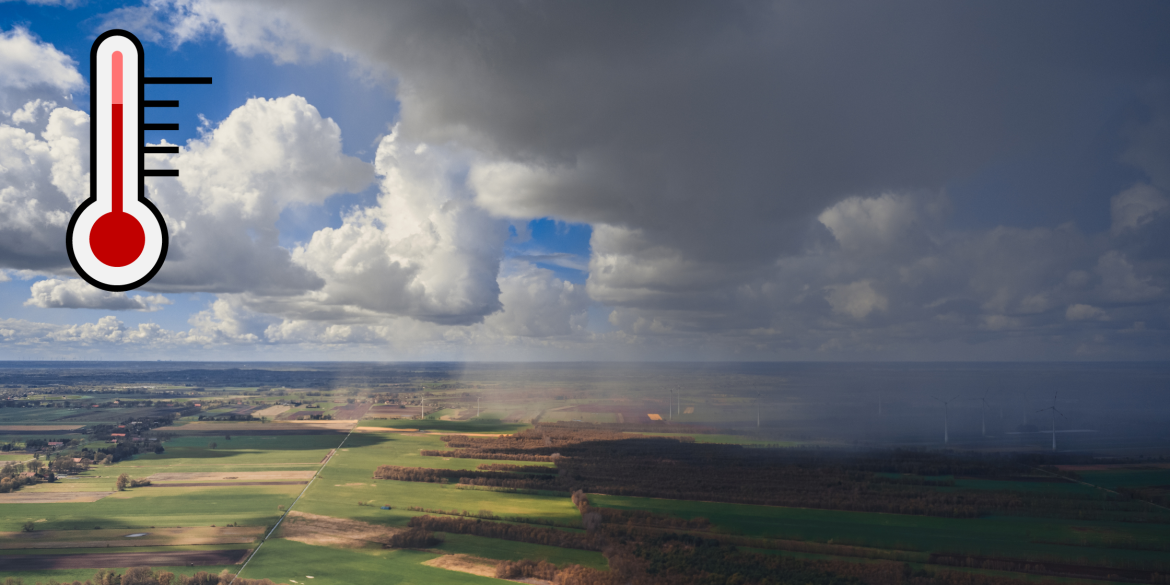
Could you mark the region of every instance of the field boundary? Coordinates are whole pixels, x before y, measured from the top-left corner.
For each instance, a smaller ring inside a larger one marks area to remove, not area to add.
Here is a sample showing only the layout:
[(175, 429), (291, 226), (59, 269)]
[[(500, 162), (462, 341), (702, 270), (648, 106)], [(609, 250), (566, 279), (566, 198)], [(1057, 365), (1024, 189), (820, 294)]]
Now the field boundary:
[(232, 578), (228, 585), (233, 585), (235, 580), (242, 574), (250, 561), (281, 524), (285, 520), (307, 490), (318, 477), (320, 472), (327, 465), (333, 454), (340, 450), (355, 430), (351, 427), (349, 431), (338, 446), (332, 450), (302, 490), (294, 501), (286, 508), (285, 512), (276, 523), (273, 527), (247, 556), (243, 564)]

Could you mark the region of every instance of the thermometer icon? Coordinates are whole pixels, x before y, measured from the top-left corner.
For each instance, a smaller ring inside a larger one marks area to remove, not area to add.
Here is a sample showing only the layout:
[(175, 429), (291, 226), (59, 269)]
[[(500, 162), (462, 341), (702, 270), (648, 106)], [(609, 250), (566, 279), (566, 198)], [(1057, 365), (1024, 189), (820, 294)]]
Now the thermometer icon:
[(209, 84), (212, 78), (148, 78), (143, 75), (143, 47), (134, 34), (121, 30), (110, 30), (96, 38), (91, 50), (90, 125), (90, 197), (80, 205), (71, 218), (66, 235), (69, 259), (79, 275), (93, 286), (109, 291), (127, 291), (145, 284), (159, 271), (165, 259), (168, 247), (168, 231), (161, 213), (145, 196), (144, 178), (148, 176), (178, 176), (178, 170), (144, 170), (144, 153), (178, 153), (178, 147), (145, 147), (144, 130), (178, 130), (178, 124), (144, 124), (145, 107), (178, 107), (178, 101), (149, 101), (143, 99), (143, 85), (154, 83), (179, 84), (194, 83)]

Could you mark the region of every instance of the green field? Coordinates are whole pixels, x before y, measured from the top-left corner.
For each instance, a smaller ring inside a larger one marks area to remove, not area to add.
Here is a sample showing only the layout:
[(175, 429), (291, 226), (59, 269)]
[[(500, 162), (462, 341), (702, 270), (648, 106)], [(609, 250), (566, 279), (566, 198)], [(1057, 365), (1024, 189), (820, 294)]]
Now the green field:
[(937, 488), (944, 491), (951, 491), (967, 489), (1035, 493), (1045, 493), (1076, 494), (1105, 499), (1106, 495), (1093, 487), (1068, 481), (1015, 481), (968, 479), (967, 478), (955, 480), (955, 487), (951, 488), (947, 487)]
[[(164, 453), (160, 454), (149, 453), (138, 455), (131, 461), (119, 463), (118, 467), (126, 469), (147, 470), (151, 473), (158, 471), (196, 471), (196, 469), (178, 469), (187, 466), (222, 467), (227, 466), (260, 470), (270, 469), (281, 465), (312, 466), (319, 465), (328, 454), (330, 449), (340, 443), (343, 435), (320, 435), (301, 437), (270, 437), (274, 439), (289, 439), (291, 443), (305, 445), (318, 445), (313, 447), (292, 448), (288, 450), (280, 449), (278, 441), (272, 441), (271, 448), (236, 448), (238, 439), (226, 440), (222, 437), (186, 437), (185, 439), (196, 439), (193, 443), (203, 445), (188, 447), (166, 445)], [(327, 439), (318, 443), (312, 440), (318, 437)], [(213, 442), (218, 446), (213, 449), (208, 446)], [(146, 475), (147, 471), (131, 472)]]
[[(591, 495), (589, 500), (595, 505), (632, 510), (648, 510), (657, 513), (686, 518), (705, 517), (711, 521), (715, 531), (756, 537), (813, 541), (912, 551), (1065, 561), (1079, 564), (1092, 563), (1139, 567), (1170, 567), (1165, 558), (1170, 546), (1170, 533), (1164, 525), (994, 516), (974, 519), (959, 519), (906, 515), (791, 508), (644, 498)], [(1087, 533), (1113, 536), (1119, 546), (1085, 546)]]
[(424, 430), (457, 433), (494, 433), (509, 434), (532, 427), (526, 423), (505, 423), (495, 419), (482, 418), (477, 420), (463, 421), (448, 421), (429, 419), (422, 420), (396, 419), (364, 419), (360, 422), (360, 426)]
[(35, 555), (60, 555), (83, 554), (98, 552), (103, 553), (167, 552), (172, 552), (177, 550), (188, 551), (245, 550), (255, 547), (254, 543), (229, 543), (227, 544), (203, 545), (153, 546), (144, 546), (72, 548), (37, 549), (27, 549), (23, 550), (9, 549), (4, 550), (4, 556)]
[(1163, 486), (1170, 486), (1170, 469), (1155, 469), (1124, 469), (1104, 471), (1083, 471), (1078, 473), (1085, 482), (1105, 488)]
[[(12, 571), (3, 573), (3, 577), (8, 578), (22, 579), (26, 584), (55, 580), (65, 583), (72, 583), (76, 581), (84, 581), (93, 578), (99, 569), (63, 569), (61, 570), (27, 571)], [(184, 566), (167, 566), (151, 567), (156, 571), (167, 571), (179, 575), (185, 575), (189, 576), (201, 571), (217, 574), (223, 570), (234, 571), (239, 568), (232, 565), (217, 565), (213, 566), (188, 567)], [(121, 568), (118, 573), (125, 572)]]
[(344, 434), (328, 435), (231, 435), (231, 440), (221, 436), (180, 436), (167, 441), (165, 445), (167, 451), (177, 447), (204, 448), (211, 442), (216, 442), (219, 450), (262, 450), (274, 452), (285, 451), (319, 450), (323, 452), (336, 447), (342, 440)]
[[(152, 407), (63, 408), (26, 407), (24, 408), (0, 408), (0, 424), (7, 425), (55, 424), (68, 425), (81, 425), (97, 423), (108, 423), (129, 418), (160, 415), (159, 409)], [(109, 398), (95, 398), (93, 403), (109, 401)]]
[[(271, 539), (262, 546), (239, 576), (251, 578), (267, 578), (280, 583), (287, 583), (291, 580), (318, 585), (434, 585), (490, 583), (503, 583), (504, 581), (430, 567), (420, 564), (440, 555), (421, 551), (381, 549), (338, 549), (308, 545), (283, 539)], [(311, 582), (306, 579), (310, 576), (315, 577)]]
[(36, 525), (42, 530), (65, 530), (88, 529), (97, 526), (104, 528), (145, 529), (154, 526), (222, 526), (232, 522), (247, 525), (273, 525), (280, 514), (276, 506), (290, 504), (302, 486), (252, 486), (245, 489), (193, 488), (141, 488), (119, 493), (95, 502), (77, 503), (3, 504), (0, 520), (0, 531), (18, 531), (24, 522), (45, 519)]
[[(0, 540), (18, 544), (31, 537), (18, 531), (31, 520), (36, 532), (73, 531), (44, 537), (68, 547), (91, 546), (105, 537), (112, 548), (11, 549), (5, 555), (254, 548), (256, 543), (196, 545), (125, 547), (119, 536), (153, 528), (239, 525), (266, 528), (273, 526), (295, 500), (294, 511), (397, 528), (426, 513), (408, 507), (534, 518), (564, 524), (556, 529), (583, 533), (581, 515), (566, 493), (533, 494), (461, 489), (459, 485), (372, 479), (378, 465), (465, 470), (509, 461), (421, 456), (419, 450), (448, 450), (440, 434), (508, 434), (533, 427), (529, 424), (501, 422), (543, 413), (541, 420), (612, 421), (617, 415), (564, 409), (566, 404), (592, 404), (558, 388), (522, 391), (485, 409), (491, 416), (468, 421), (439, 421), (443, 414), (465, 414), (475, 395), (427, 382), (427, 405), (446, 404), (423, 420), (363, 419), (357, 426), (404, 430), (400, 432), (322, 432), (300, 435), (265, 434), (270, 425), (234, 422), (229, 432), (168, 438), (163, 454), (144, 453), (113, 465), (97, 465), (77, 476), (21, 488), (22, 495), (58, 497), (64, 492), (110, 492), (119, 473), (141, 479), (162, 472), (232, 472), (295, 471), (318, 472), (310, 485), (210, 485), (134, 488), (88, 503), (0, 504)], [(923, 492), (1012, 492), (1031, 500), (1049, 494), (1070, 503), (1066, 519), (997, 515), (966, 519), (597, 495), (588, 496), (593, 505), (686, 518), (706, 517), (711, 530), (694, 532), (706, 537), (740, 536), (911, 551), (915, 560), (928, 561), (930, 552), (1170, 572), (1170, 533), (1165, 524), (1077, 520), (1079, 509), (1095, 512), (1099, 501), (1115, 502), (1119, 496), (1076, 482), (982, 480), (942, 476), (931, 479), (954, 480), (954, 486), (915, 488)], [(497, 560), (531, 559), (607, 570), (608, 562), (601, 553), (450, 533), (443, 544), (429, 550), (393, 550), (371, 542), (359, 548), (311, 545), (286, 539), (279, 530), (251, 559), (242, 576), (285, 583), (406, 584), (489, 583), (497, 580), (422, 565), (446, 552)], [(106, 422), (156, 411), (149, 408), (68, 409), (31, 408), (0, 410), (0, 424), (65, 424), (64, 417)], [(1079, 472), (1085, 481), (1105, 488), (1170, 486), (1170, 470), (1149, 467)], [(712, 394), (702, 403), (688, 398), (686, 406), (696, 405), (704, 422), (755, 420), (750, 397)], [(299, 394), (293, 390), (281, 397), (256, 394), (254, 387), (210, 391), (203, 415), (228, 412), (240, 406), (223, 401), (226, 392), (267, 403), (290, 401)], [(756, 434), (634, 433), (647, 436), (691, 436), (699, 443), (773, 445), (781, 441)], [(322, 409), (292, 408), (288, 412), (331, 413), (347, 406), (346, 397), (363, 398), (359, 390), (346, 388), (302, 398)], [(810, 550), (858, 557), (758, 549), (768, 554), (868, 562), (860, 552), (824, 546)], [(28, 582), (86, 580), (95, 570), (14, 573)], [(185, 567), (172, 572), (219, 571), (224, 567)], [(0, 454), (0, 461), (28, 459), (28, 454)], [(413, 390), (401, 400), (418, 400), (419, 391)], [(1127, 516), (1099, 516), (1150, 520), (1137, 513)], [(1002, 573), (1015, 578), (1033, 579), (1022, 573)], [(519, 462), (523, 465), (556, 466), (548, 463)], [(655, 412), (654, 402), (647, 402), (644, 411)], [(701, 420), (695, 415), (683, 415), (680, 420)], [(773, 542), (759, 546), (800, 546)], [(624, 388), (614, 395), (625, 400)]]
[[(437, 435), (354, 433), (331, 460), (295, 508), (309, 513), (353, 519), (382, 524), (403, 525), (410, 517), (421, 514), (404, 510), (411, 505), (430, 509), (489, 510), (499, 515), (537, 516), (563, 522), (579, 522), (580, 515), (567, 496), (540, 496), (457, 489), (454, 485), (433, 484), (372, 479), (373, 472), (380, 465), (392, 465), (454, 469), (473, 469), (480, 463), (501, 463), (494, 461), (419, 456), (418, 450), (444, 448)], [(360, 501), (391, 505), (394, 510), (386, 511), (373, 507), (356, 505)]]
[[(121, 410), (119, 409), (66, 408), (0, 408), (0, 424), (9, 425), (26, 425), (55, 423), (64, 418), (104, 410)], [(65, 421), (56, 424), (86, 424), (81, 422)], [(104, 418), (99, 415), (93, 418)]]
[(511, 560), (530, 559), (547, 561), (558, 565), (575, 564), (602, 570), (607, 569), (608, 564), (604, 556), (598, 552), (587, 551), (509, 541), (459, 534), (446, 534), (446, 541), (436, 549), (454, 553), (459, 553), (499, 560)]

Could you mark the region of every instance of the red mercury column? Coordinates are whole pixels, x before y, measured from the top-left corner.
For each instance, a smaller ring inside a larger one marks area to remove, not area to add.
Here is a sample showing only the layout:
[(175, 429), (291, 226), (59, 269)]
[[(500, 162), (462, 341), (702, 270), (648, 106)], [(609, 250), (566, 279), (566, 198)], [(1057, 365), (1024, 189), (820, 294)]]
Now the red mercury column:
[[(111, 211), (103, 215), (96, 221), (90, 234), (90, 247), (97, 259), (108, 266), (119, 267), (129, 265), (140, 256), (145, 246), (145, 233), (137, 219), (123, 211), (124, 185), (124, 138), (126, 134), (123, 119), (123, 53), (115, 50), (111, 56), (112, 62), (111, 137)], [(132, 195), (136, 197), (136, 189), (132, 189)], [(131, 132), (132, 140), (137, 132)]]

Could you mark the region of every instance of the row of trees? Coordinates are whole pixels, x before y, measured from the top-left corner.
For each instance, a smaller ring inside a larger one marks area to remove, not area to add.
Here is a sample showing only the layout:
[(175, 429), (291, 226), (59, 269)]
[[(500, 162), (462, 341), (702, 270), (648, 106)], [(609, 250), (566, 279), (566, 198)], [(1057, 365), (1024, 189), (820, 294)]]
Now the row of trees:
[(425, 515), (411, 518), (407, 525), (412, 528), (420, 528), (424, 530), (464, 534), (528, 543), (596, 551), (602, 550), (602, 544), (596, 535), (564, 531), (553, 528), (538, 527), (481, 520), (481, 519), (448, 518)]
[(151, 481), (147, 479), (135, 479), (124, 473), (119, 475), (116, 481), (116, 487), (117, 491), (123, 491), (128, 488), (146, 487), (151, 485)]
[(488, 451), (472, 449), (468, 449), (448, 450), (444, 451), (438, 450), (425, 450), (420, 450), (420, 455), (425, 456), (478, 459), (497, 460), (523, 461), (534, 462), (555, 462), (557, 458), (547, 455), (536, 455), (525, 453), (499, 453)]
[(581, 523), (565, 523), (546, 518), (538, 517), (508, 516), (500, 516), (495, 514), (490, 510), (480, 510), (476, 512), (455, 509), (447, 510), (426, 508), (419, 506), (409, 506), (407, 510), (432, 514), (437, 514), (468, 518), (476, 518), (486, 520), (493, 520), (517, 523), (574, 528), (581, 528)]
[(461, 483), (468, 483), (463, 480), (473, 480), (478, 479), (500, 481), (514, 480), (532, 483), (521, 486), (504, 486), (508, 487), (529, 487), (533, 485), (547, 485), (556, 479), (546, 474), (516, 474), (508, 472), (444, 469), (382, 465), (375, 470), (373, 478), (380, 479), (418, 482), (445, 483), (455, 478)]
[[(862, 453), (806, 449), (755, 449), (734, 445), (701, 443), (664, 437), (634, 437), (593, 427), (542, 425), (508, 436), (486, 437), (459, 435), (441, 436), (454, 451), (423, 451), (435, 455), (517, 460), (543, 457), (555, 462), (559, 474), (555, 481), (529, 476), (476, 475), (472, 472), (458, 472), (462, 485), (524, 489), (591, 492), (617, 495), (967, 518), (994, 513), (1079, 519), (1170, 523), (1170, 515), (1115, 494), (1012, 489), (996, 490), (954, 489), (956, 476), (1001, 479), (1041, 479), (1031, 466), (1035, 461), (1009, 456), (963, 455), (900, 450)], [(525, 466), (501, 467), (488, 464), (492, 470), (518, 470)]]
[(530, 465), (498, 464), (479, 464), (476, 469), (487, 471), (501, 471), (519, 473), (557, 474), (559, 470), (555, 467)]
[[(609, 562), (609, 571), (603, 571), (571, 564), (558, 567), (546, 562), (530, 561), (501, 561), (497, 566), (497, 577), (512, 579), (539, 578), (560, 585), (717, 585), (732, 583), (739, 585), (1057, 585), (1057, 581), (1046, 579), (1034, 580), (962, 571), (913, 569), (909, 563), (882, 561), (861, 563), (836, 560), (813, 560), (743, 551), (716, 540), (681, 534), (662, 534), (632, 539), (608, 534), (603, 552)], [(1158, 584), (1169, 582), (1160, 575), (1152, 575), (1148, 582)]]
[(0, 493), (9, 493), (19, 489), (24, 486), (47, 481), (48, 482), (56, 481), (56, 477), (52, 470), (44, 462), (35, 459), (24, 463), (9, 463), (0, 468)]
[(595, 507), (591, 506), (586, 494), (579, 490), (572, 493), (571, 497), (572, 501), (582, 515), (583, 523), (586, 528), (592, 530), (602, 524), (662, 528), (680, 530), (688, 530), (707, 531), (712, 527), (708, 518), (698, 517), (690, 519), (653, 513), (645, 510), (622, 510), (613, 508)]
[(412, 527), (405, 531), (399, 532), (391, 536), (389, 540), (384, 546), (384, 548), (429, 548), (440, 545), (445, 541), (441, 534), (436, 534), (420, 527)]

